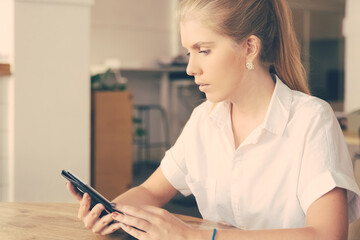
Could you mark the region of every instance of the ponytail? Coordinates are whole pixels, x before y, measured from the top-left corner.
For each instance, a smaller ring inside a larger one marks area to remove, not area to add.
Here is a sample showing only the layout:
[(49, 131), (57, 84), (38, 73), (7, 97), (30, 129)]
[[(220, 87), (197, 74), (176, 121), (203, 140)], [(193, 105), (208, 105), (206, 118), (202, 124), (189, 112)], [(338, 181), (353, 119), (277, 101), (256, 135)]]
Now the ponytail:
[(271, 0), (273, 7), (276, 20), (275, 23), (277, 30), (277, 41), (274, 41), (275, 46), (274, 47), (275, 55), (274, 61), (272, 67), (271, 67), (283, 82), (291, 89), (300, 91), (305, 93), (310, 94), (310, 91), (307, 83), (307, 79), (305, 70), (301, 62), (301, 56), (300, 49), (293, 26), (292, 16), (291, 11), (287, 3), (284, 2), (287, 0)]

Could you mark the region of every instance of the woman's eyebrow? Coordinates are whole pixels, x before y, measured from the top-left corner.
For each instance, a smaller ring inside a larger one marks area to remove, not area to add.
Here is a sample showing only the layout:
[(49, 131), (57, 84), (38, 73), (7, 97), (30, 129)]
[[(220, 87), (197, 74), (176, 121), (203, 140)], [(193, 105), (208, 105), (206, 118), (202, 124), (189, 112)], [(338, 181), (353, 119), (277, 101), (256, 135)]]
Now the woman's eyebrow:
[[(206, 42), (204, 41), (200, 41), (196, 43), (191, 46), (191, 49), (199, 49), (201, 47), (205, 46), (210, 47), (216, 44), (214, 43), (216, 42), (210, 41)], [(185, 49), (189, 49), (187, 47), (183, 45), (184, 50)]]
[(192, 45), (193, 50), (194, 49), (196, 49), (200, 48), (200, 47), (205, 45), (206, 46), (210, 46), (215, 44), (215, 42), (210, 42), (210, 41), (208, 42), (200, 41)]

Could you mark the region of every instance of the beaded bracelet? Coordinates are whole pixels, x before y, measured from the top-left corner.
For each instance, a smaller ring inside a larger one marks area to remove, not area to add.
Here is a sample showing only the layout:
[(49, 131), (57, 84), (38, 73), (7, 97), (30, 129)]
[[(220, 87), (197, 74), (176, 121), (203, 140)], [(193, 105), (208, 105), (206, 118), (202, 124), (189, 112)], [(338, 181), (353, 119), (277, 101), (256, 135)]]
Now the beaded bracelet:
[(216, 231), (217, 231), (215, 227), (213, 230), (212, 240), (215, 240)]

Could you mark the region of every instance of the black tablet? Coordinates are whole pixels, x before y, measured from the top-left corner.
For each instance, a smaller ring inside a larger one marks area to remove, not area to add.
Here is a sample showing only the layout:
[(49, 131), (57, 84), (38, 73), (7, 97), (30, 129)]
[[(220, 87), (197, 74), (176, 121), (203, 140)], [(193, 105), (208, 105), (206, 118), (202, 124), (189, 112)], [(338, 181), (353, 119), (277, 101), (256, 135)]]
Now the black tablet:
[(61, 175), (72, 183), (82, 194), (87, 193), (88, 193), (91, 198), (91, 205), (90, 209), (92, 209), (96, 204), (101, 203), (105, 208), (104, 212), (99, 216), (101, 217), (112, 212), (116, 211), (122, 214), (121, 212), (113, 208), (112, 205), (109, 200), (108, 200), (90, 186), (89, 186), (82, 181), (73, 174), (68, 171), (64, 170), (62, 170)]

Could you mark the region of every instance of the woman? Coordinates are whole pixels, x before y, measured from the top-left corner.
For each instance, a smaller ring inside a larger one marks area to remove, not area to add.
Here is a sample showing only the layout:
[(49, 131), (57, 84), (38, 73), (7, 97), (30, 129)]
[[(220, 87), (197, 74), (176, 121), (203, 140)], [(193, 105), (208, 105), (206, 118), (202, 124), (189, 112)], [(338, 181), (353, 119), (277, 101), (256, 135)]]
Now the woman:
[[(353, 220), (359, 217), (360, 191), (354, 180), (351, 163), (341, 131), (329, 105), (321, 100), (310, 96), (301, 62), (299, 49), (291, 21), (291, 13), (285, 0), (182, 0), (179, 7), (180, 26), (182, 43), (189, 53), (188, 75), (193, 76), (201, 91), (205, 93), (208, 101), (196, 108), (176, 143), (166, 154), (160, 166), (145, 183), (115, 198), (116, 208), (128, 215), (110, 214), (99, 219), (103, 206), (97, 205), (89, 212), (90, 200), (87, 194), (82, 198), (69, 183), (68, 189), (81, 203), (78, 217), (84, 221), (85, 226), (100, 234), (108, 234), (120, 228), (138, 239), (301, 239), (347, 239), (348, 219)], [(230, 230), (194, 230), (161, 208), (178, 190), (185, 195), (194, 194), (203, 218), (228, 224), (237, 227)], [(108, 225), (114, 219), (119, 222)]]

